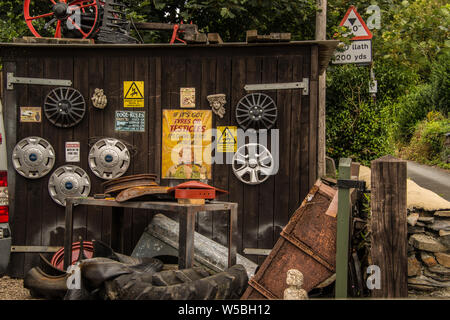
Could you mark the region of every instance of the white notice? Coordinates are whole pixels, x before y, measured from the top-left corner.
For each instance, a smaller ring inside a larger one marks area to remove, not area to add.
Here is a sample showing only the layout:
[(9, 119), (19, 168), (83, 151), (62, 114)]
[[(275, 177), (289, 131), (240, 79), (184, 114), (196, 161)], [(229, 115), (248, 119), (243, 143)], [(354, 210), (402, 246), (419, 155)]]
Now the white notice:
[(335, 51), (332, 63), (335, 64), (346, 64), (350, 63), (361, 64), (366, 64), (372, 62), (372, 44), (371, 40), (361, 40), (357, 41), (352, 41), (349, 45), (345, 45), (345, 50), (341, 52)]
[(66, 162), (80, 162), (80, 142), (66, 142), (65, 146), (66, 152)]

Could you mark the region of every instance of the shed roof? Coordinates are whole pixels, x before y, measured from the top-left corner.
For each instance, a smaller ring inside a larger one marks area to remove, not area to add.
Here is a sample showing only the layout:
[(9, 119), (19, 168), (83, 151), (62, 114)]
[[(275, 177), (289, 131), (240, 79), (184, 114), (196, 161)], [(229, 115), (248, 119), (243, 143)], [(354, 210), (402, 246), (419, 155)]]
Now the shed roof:
[(0, 43), (0, 48), (19, 48), (23, 47), (30, 48), (55, 48), (53, 47), (70, 48), (109, 49), (122, 49), (126, 48), (131, 49), (167, 48), (177, 49), (186, 48), (203, 48), (224, 47), (228, 48), (251, 47), (280, 47), (284, 46), (289, 47), (319, 45), (319, 72), (320, 74), (325, 71), (339, 42), (336, 40), (309, 40), (307, 41), (297, 41), (273, 43), (257, 43), (235, 42), (229, 42), (221, 44), (191, 44), (187, 45), (183, 44), (86, 44), (70, 43), (64, 44), (42, 43)]

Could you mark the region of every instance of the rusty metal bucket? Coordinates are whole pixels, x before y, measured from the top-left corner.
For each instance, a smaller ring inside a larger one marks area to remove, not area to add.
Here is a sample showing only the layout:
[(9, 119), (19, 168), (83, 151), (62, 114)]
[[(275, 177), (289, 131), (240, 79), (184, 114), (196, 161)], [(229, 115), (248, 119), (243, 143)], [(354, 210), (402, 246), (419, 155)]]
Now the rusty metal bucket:
[(337, 218), (326, 214), (337, 190), (318, 179), (303, 202), (293, 215), (288, 224), (281, 232), (281, 236), (255, 276), (250, 279), (248, 288), (241, 299), (283, 299), (283, 294), (286, 287), (286, 274), (289, 269), (296, 269), (302, 272), (304, 276), (304, 283), (303, 288), (308, 292), (332, 276), (335, 272)]

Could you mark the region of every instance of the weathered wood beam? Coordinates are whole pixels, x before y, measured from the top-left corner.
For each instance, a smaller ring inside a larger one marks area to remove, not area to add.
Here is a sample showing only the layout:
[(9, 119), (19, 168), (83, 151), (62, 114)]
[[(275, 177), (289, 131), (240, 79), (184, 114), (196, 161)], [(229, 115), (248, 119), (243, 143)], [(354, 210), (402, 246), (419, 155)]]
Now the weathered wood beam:
[(380, 289), (373, 289), (371, 296), (381, 298), (396, 298), (408, 296), (407, 281), (407, 209), (406, 197), (407, 175), (407, 162), (390, 156), (386, 156), (371, 162), (371, 203), (372, 219), (371, 224), (372, 234), (371, 251), (372, 263), (380, 268)]

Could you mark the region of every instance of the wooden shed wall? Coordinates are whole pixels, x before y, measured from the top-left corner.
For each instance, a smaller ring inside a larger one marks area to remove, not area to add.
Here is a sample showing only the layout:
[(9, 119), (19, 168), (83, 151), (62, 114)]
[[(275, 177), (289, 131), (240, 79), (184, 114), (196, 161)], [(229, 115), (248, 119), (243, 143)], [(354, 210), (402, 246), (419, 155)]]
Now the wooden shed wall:
[[(283, 90), (266, 92), (276, 101), (279, 115), (276, 128), (280, 129), (280, 166), (278, 174), (257, 186), (245, 185), (236, 179), (230, 165), (214, 164), (212, 186), (230, 190), (230, 194), (220, 199), (239, 203), (238, 226), (238, 253), (245, 248), (272, 248), (280, 232), (317, 178), (317, 130), (318, 116), (317, 107), (318, 45), (301, 45), (279, 46), (261, 46), (203, 47), (117, 47), (113, 48), (67, 47), (56, 46), (0, 48), (5, 72), (13, 71), (16, 76), (46, 78), (70, 79), (87, 100), (88, 112), (79, 126), (68, 129), (57, 128), (44, 118), (41, 123), (20, 123), (17, 109), (21, 106), (42, 106), (46, 95), (52, 88), (47, 86), (33, 86), (15, 85), (15, 91), (4, 91), (4, 104), (7, 126), (7, 136), (15, 140), (7, 143), (12, 146), (25, 137), (42, 136), (53, 145), (57, 155), (54, 170), (65, 163), (65, 141), (81, 141), (81, 166), (90, 176), (92, 184), (91, 194), (102, 192), (100, 179), (95, 176), (88, 167), (89, 137), (116, 137), (136, 146), (139, 152), (133, 159), (127, 175), (147, 172), (160, 174), (161, 156), (162, 109), (179, 109), (179, 87), (196, 87), (197, 109), (210, 109), (206, 96), (215, 93), (225, 93), (227, 97), (226, 114), (223, 120), (214, 115), (213, 126), (237, 125), (234, 114), (237, 103), (245, 94), (244, 84), (300, 81), (304, 78), (310, 78), (310, 95), (302, 96), (300, 90)], [(11, 192), (12, 230), (14, 245), (39, 245), (62, 246), (64, 230), (64, 208), (53, 202), (48, 193), (47, 186), (51, 173), (38, 180), (25, 179), (10, 168), (10, 180), (15, 182), (15, 190)], [(146, 112), (146, 133), (114, 132), (115, 110), (123, 110), (123, 81), (145, 81), (145, 109), (126, 109)], [(74, 228), (74, 241), (80, 236), (87, 240), (98, 239), (107, 242), (111, 239), (110, 229), (111, 219), (110, 209), (83, 207), (75, 217)], [(126, 209), (125, 220), (125, 250), (129, 255), (152, 217), (151, 212), (145, 213)], [(197, 216), (197, 230), (224, 245), (227, 241), (227, 215), (204, 213)], [(10, 265), (10, 275), (20, 277), (39, 261), (37, 254), (24, 254), (14, 253)], [(90, 100), (95, 88), (103, 88), (109, 101), (104, 111), (93, 108)], [(168, 185), (169, 180), (162, 180), (161, 185)], [(255, 256), (249, 256), (252, 260), (259, 262)]]

